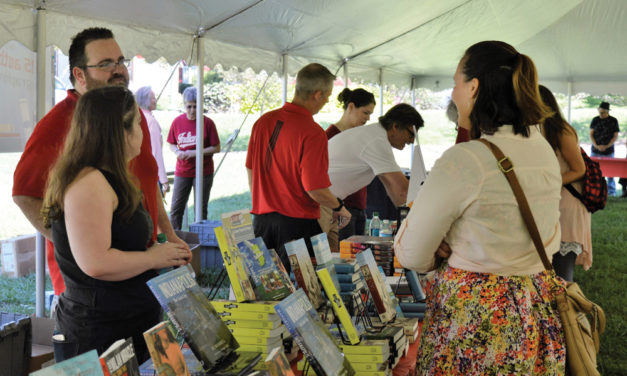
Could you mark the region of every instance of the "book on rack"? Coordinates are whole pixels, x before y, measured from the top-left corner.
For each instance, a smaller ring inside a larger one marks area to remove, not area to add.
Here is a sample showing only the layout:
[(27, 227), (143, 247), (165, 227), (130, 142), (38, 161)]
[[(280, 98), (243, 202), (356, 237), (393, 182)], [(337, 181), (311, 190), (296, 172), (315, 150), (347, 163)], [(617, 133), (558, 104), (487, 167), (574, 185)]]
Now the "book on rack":
[(322, 295), (322, 291), (307, 249), (305, 242), (303, 238), (286, 243), (284, 246), (289, 259), (292, 271), (298, 287), (302, 288), (308, 297), (315, 309), (317, 309), (324, 303), (324, 299)]
[(357, 330), (348, 311), (347, 310), (335, 286), (327, 269), (326, 268), (322, 268), (316, 271), (326, 293), (327, 297), (331, 303), (335, 316), (339, 319), (340, 323), (343, 327), (343, 333), (346, 333), (350, 344), (356, 344), (360, 342), (360, 334)]
[(363, 335), (364, 340), (387, 340), (390, 350), (390, 364), (394, 364), (402, 355), (405, 349), (406, 348), (399, 348), (397, 347), (405, 336), (404, 332), (402, 327), (389, 326), (385, 326), (381, 331), (373, 333), (366, 332)]
[(182, 333), (185, 340), (206, 371), (217, 374), (236, 375), (246, 372), (258, 362), (260, 357), (259, 353), (239, 353), (235, 351), (239, 346), (228, 327), (224, 324), (211, 304), (187, 268), (178, 268), (149, 280), (147, 284), (178, 331)]
[(370, 248), (356, 255), (356, 259), (365, 282), (368, 289), (369, 290), (377, 312), (382, 322), (385, 323), (391, 320), (396, 316), (396, 312), (393, 301), (392, 301), (382, 276), (373, 257)]
[(337, 278), (334, 262), (335, 259), (332, 254), (326, 233), (321, 233), (310, 238), (316, 261), (316, 269), (325, 268), (327, 269), (337, 290), (340, 290), (339, 282)]
[(167, 321), (163, 321), (143, 333), (154, 367), (157, 376), (178, 375), (189, 375), (190, 373), (185, 361), (185, 359), (171, 327)]
[(383, 269), (380, 265), (378, 265), (378, 269), (381, 275), (381, 278), (385, 286), (394, 308), (396, 312), (396, 317), (404, 317), (404, 314), (400, 306), (398, 297), (397, 297), (392, 288), (390, 284), (387, 280), (385, 273)]
[(334, 376), (355, 375), (355, 371), (340, 351), (339, 347), (302, 289), (299, 289), (279, 303), (275, 308), (280, 317), (316, 374), (320, 376)]
[(224, 263), (225, 269), (229, 278), (236, 300), (239, 302), (247, 301), (256, 299), (252, 283), (252, 279), (246, 265), (239, 252), (239, 250), (231, 236), (226, 233), (222, 227), (216, 227), (214, 230), (216, 237)]
[(139, 366), (133, 345), (132, 338), (128, 338), (126, 339), (121, 339), (116, 341), (106, 350), (99, 357), (103, 371), (105, 376), (139, 376)]
[(286, 357), (282, 346), (280, 347), (276, 347), (268, 353), (268, 355), (265, 360), (267, 367), (267, 371), (270, 376), (295, 376), (295, 375)]
[(280, 300), (289, 295), (294, 289), (292, 283), (281, 270), (275, 262), (271, 252), (276, 253), (273, 249), (269, 250), (266, 246), (261, 237), (257, 238), (243, 241), (238, 244), (239, 251), (250, 273), (253, 282), (253, 286), (257, 300)]
[(34, 376), (73, 376), (77, 375), (88, 376), (104, 376), (103, 370), (96, 350), (92, 350), (34, 372), (29, 375)]

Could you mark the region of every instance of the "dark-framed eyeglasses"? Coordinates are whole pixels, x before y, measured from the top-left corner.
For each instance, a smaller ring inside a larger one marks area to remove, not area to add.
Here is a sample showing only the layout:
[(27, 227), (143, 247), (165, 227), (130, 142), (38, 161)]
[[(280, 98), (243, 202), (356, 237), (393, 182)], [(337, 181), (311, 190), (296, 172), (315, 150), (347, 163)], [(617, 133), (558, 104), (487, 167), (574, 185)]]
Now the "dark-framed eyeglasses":
[(413, 129), (409, 128), (405, 128), (409, 134), (411, 138), (411, 139), (415, 139), (415, 133)]
[(83, 67), (88, 68), (93, 68), (101, 70), (101, 71), (110, 72), (114, 71), (116, 68), (118, 66), (126, 68), (130, 65), (131, 60), (129, 59), (125, 59), (124, 58), (115, 62), (111, 60), (104, 61), (97, 64), (91, 65), (86, 65)]
[(187, 108), (185, 109), (196, 109), (197, 107), (197, 105), (193, 104), (188, 105), (184, 106)]

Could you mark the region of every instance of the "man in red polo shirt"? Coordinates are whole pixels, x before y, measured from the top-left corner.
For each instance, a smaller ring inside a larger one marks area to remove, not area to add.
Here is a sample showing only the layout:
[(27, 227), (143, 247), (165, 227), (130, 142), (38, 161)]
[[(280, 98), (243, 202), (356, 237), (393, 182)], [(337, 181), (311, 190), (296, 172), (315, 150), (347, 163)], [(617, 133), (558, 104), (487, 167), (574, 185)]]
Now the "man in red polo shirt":
[(341, 201), (332, 194), (329, 189), (327, 139), (324, 131), (312, 118), (327, 102), (332, 90), (335, 76), (322, 65), (314, 63), (306, 66), (298, 72), (294, 97), (292, 103), (285, 103), (282, 108), (266, 113), (254, 124), (249, 144), (246, 165), (252, 196), (252, 210), (255, 235), (262, 237), (267, 246), (276, 250), (286, 269), (290, 270), (290, 265), (283, 245), (287, 242), (301, 238), (305, 239), (310, 255), (314, 256), (309, 237), (322, 232), (317, 220), (320, 216), (320, 205), (333, 209), (333, 221), (338, 221), (340, 228), (347, 225), (351, 216)]
[[(14, 201), (34, 227), (47, 238), (47, 260), (55, 295), (60, 295), (66, 288), (54, 255), (54, 248), (51, 239), (50, 229), (45, 228), (40, 213), (49, 172), (61, 152), (79, 96), (91, 89), (108, 85), (128, 86), (129, 78), (127, 67), (129, 60), (125, 58), (111, 31), (103, 28), (90, 28), (82, 31), (73, 37), (69, 52), (70, 76), (74, 89), (68, 91), (68, 96), (40, 120), (28, 141), (14, 173), (13, 192)], [(130, 162), (130, 169), (137, 176), (143, 196), (143, 204), (150, 215), (154, 225), (153, 242), (159, 230), (167, 235), (168, 241), (180, 243), (187, 246), (174, 232), (164, 207), (158, 187), (157, 165), (151, 151), (150, 138), (146, 120), (142, 113), (141, 124), (143, 136), (140, 155)]]

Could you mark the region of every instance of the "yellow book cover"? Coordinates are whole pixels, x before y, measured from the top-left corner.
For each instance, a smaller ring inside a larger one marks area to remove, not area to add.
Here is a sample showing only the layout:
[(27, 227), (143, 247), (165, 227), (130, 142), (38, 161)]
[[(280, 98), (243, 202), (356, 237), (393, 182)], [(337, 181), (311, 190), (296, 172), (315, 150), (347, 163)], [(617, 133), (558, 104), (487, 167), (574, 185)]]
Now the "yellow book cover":
[(343, 302), (339, 293), (336, 288), (330, 275), (326, 268), (322, 268), (316, 271), (328, 298), (331, 301), (333, 309), (343, 327), (344, 331), (347, 335), (350, 343), (354, 345), (360, 342), (360, 336)]
[(248, 320), (230, 319), (223, 316), (222, 320), (227, 326), (232, 327), (249, 328), (256, 329), (273, 329), (278, 327), (281, 325), (281, 321), (272, 321), (252, 320)]
[(237, 301), (240, 302), (256, 299), (255, 294), (251, 283), (250, 283), (248, 270), (240, 256), (237, 246), (232, 246), (227, 237), (222, 227), (216, 227), (214, 230), (223, 259), (226, 270)]
[(389, 357), (385, 357), (380, 354), (369, 354), (365, 355), (357, 354), (345, 354), (346, 359), (352, 364), (357, 363), (382, 363), (387, 361)]
[(285, 326), (280, 326), (276, 328), (272, 329), (243, 328), (235, 326), (228, 326), (229, 330), (232, 332), (235, 337), (244, 336), (254, 336), (271, 337), (275, 337), (279, 336), (287, 331)]
[(370, 354), (376, 354), (389, 355), (389, 350), (390, 348), (389, 341), (384, 339), (385, 340), (363, 339), (359, 344), (355, 345), (346, 345), (340, 344), (340, 348), (344, 354), (356, 354), (354, 355), (363, 354), (363, 355)]
[(278, 301), (262, 301), (242, 302), (238, 302), (230, 300), (225, 300), (217, 299), (210, 302), (217, 311), (244, 311), (248, 312), (271, 313), (275, 313), (274, 306), (280, 302)]
[(214, 306), (220, 317), (224, 320), (228, 319), (237, 320), (254, 320), (269, 321), (273, 322), (277, 321), (280, 322), (279, 316), (275, 313), (271, 313), (249, 312), (241, 310), (232, 310), (222, 311)]

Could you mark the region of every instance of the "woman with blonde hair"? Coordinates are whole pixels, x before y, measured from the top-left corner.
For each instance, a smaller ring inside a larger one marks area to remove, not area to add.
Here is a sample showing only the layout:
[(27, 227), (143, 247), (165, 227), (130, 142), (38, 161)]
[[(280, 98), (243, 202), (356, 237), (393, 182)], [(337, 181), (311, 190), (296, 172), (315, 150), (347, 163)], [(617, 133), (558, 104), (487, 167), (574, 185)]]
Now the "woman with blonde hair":
[[(427, 305), (417, 360), (420, 375), (460, 375), (515, 374), (553, 375), (565, 373), (565, 343), (559, 315), (554, 304), (555, 286), (559, 290), (563, 281), (556, 281), (553, 273), (545, 270), (523, 220), (514, 194), (490, 149), (477, 139), (482, 138), (498, 146), (511, 161), (529, 203), (541, 237), (549, 257), (558, 251), (560, 243), (559, 206), (562, 179), (555, 154), (537, 127), (552, 112), (542, 101), (538, 92), (536, 69), (531, 59), (504, 42), (486, 41), (468, 47), (454, 74), (455, 85), (452, 96), (459, 112), (459, 123), (470, 130), (472, 140), (452, 146), (436, 161), (395, 239), (395, 251), (399, 261), (405, 267), (422, 272), (437, 269), (428, 290)], [(448, 257), (448, 262), (436, 266), (436, 254)]]
[(91, 90), (82, 95), (78, 101), (64, 150), (49, 177), (42, 213), (45, 225), (50, 227), (55, 248), (55, 256), (67, 288), (60, 297), (56, 314), (56, 325), (53, 340), (55, 359), (61, 361), (93, 349), (101, 353), (117, 340), (132, 337), (136, 354), (140, 363), (149, 357), (142, 333), (162, 320), (162, 310), (146, 284), (161, 268), (184, 265), (191, 259), (191, 252), (178, 243), (152, 244), (153, 223), (143, 205), (135, 177), (129, 172), (128, 163), (140, 153), (143, 136), (140, 125), (140, 114), (132, 93), (124, 87), (107, 86)]

